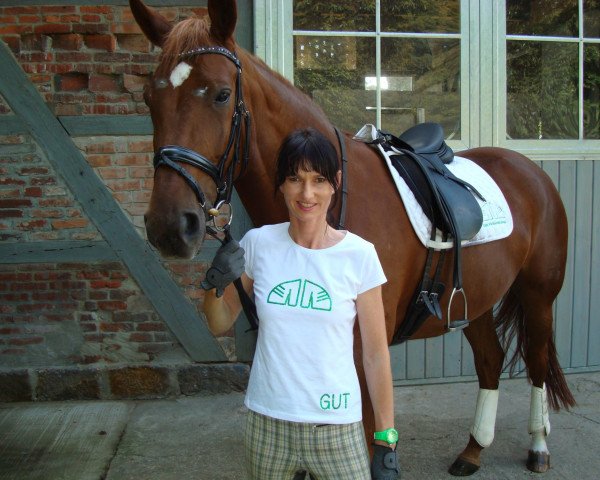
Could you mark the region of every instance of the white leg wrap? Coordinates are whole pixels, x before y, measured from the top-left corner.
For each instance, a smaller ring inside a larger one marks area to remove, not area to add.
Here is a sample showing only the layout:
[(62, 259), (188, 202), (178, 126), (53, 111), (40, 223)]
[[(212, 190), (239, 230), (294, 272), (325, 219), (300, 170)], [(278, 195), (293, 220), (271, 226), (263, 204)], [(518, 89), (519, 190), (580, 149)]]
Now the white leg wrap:
[(477, 403), (474, 422), (470, 432), (479, 445), (485, 448), (489, 446), (492, 442), (494, 437), (495, 425), (499, 394), (499, 390), (489, 390), (480, 388), (477, 399)]
[(550, 426), (548, 406), (547, 396), (545, 384), (544, 383), (543, 388), (532, 386), (531, 391), (529, 427), (528, 432), (532, 434), (539, 432), (543, 432), (545, 436), (550, 435)]

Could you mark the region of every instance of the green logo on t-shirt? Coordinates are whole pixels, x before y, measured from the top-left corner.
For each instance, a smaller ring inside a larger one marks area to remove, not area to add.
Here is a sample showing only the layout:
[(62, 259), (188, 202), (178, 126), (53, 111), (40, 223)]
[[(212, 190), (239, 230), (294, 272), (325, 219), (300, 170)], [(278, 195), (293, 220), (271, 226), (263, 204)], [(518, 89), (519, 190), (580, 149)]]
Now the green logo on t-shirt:
[(318, 310), (330, 311), (332, 307), (331, 297), (325, 289), (319, 285), (308, 280), (297, 279), (281, 283), (274, 287), (270, 292), (267, 299), (267, 303), (295, 307), (299, 306), (303, 308)]

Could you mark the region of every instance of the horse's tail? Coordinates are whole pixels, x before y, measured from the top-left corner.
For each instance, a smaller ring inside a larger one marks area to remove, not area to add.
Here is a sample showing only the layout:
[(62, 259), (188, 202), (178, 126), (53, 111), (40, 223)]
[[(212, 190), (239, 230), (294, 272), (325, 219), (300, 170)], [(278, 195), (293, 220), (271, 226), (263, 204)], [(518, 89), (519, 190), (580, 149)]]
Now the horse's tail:
[[(517, 294), (514, 284), (503, 298), (496, 316), (496, 326), (504, 351), (507, 353), (514, 339), (516, 341), (515, 349), (507, 364), (511, 377), (514, 372), (519, 358), (525, 359), (527, 344), (527, 334), (524, 311)], [(569, 388), (558, 360), (556, 348), (551, 334), (548, 341), (548, 370), (545, 382), (550, 407), (555, 410), (562, 408), (569, 409), (577, 404)]]

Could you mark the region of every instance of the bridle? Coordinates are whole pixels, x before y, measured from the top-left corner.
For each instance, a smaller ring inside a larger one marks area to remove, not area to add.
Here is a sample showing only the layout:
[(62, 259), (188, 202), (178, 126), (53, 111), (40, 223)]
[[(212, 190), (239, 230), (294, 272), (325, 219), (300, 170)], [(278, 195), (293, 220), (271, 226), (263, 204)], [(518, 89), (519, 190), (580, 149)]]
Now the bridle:
[[(194, 192), (203, 211), (207, 222), (213, 220), (213, 226), (215, 230), (220, 231), (230, 226), (232, 218), (231, 201), (234, 181), (247, 169), (249, 155), (250, 137), (250, 114), (245, 105), (243, 97), (241, 76), (242, 72), (241, 63), (235, 54), (226, 48), (218, 46), (201, 47), (179, 54), (180, 59), (186, 59), (205, 54), (216, 54), (224, 56), (234, 63), (237, 69), (235, 103), (229, 139), (225, 151), (221, 156), (218, 166), (214, 164), (204, 156), (190, 149), (175, 145), (161, 146), (156, 153), (153, 162), (155, 170), (162, 166), (170, 168), (181, 175)], [(181, 165), (182, 162), (199, 169), (210, 177), (216, 185), (216, 198), (214, 203), (210, 208), (200, 186), (194, 177)], [(214, 220), (224, 205), (229, 206), (228, 221), (226, 227), (218, 227)], [(241, 159), (241, 133), (245, 129), (245, 143)], [(233, 157), (228, 169), (225, 165), (233, 149)], [(234, 177), (236, 168), (241, 161), (241, 168), (238, 177)], [(209, 233), (216, 233), (210, 230), (211, 226), (206, 228)]]

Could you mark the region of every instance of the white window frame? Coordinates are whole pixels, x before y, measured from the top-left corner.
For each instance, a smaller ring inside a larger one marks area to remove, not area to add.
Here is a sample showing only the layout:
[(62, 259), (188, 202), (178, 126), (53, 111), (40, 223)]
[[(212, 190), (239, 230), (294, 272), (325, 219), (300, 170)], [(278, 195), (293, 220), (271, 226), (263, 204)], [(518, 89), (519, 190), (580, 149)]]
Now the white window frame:
[[(565, 140), (508, 140), (506, 134), (506, 115), (507, 107), (506, 84), (506, 0), (495, 1), (461, 0), (461, 32), (458, 36), (461, 41), (461, 140), (449, 140), (449, 145), (456, 151), (481, 146), (499, 146), (516, 150), (536, 160), (580, 160), (600, 159), (600, 140), (581, 139)], [(293, 82), (293, 17), (292, 0), (254, 0), (255, 22), (255, 54), (261, 58), (271, 67)], [(559, 41), (578, 41), (581, 56), (583, 49), (583, 28), (581, 25), (578, 39), (565, 39), (561, 36)], [(377, 30), (377, 55), (379, 55), (379, 42), (382, 37), (393, 36)], [(458, 35), (426, 35), (422, 37), (454, 37)], [(581, 0), (579, 4), (579, 14), (582, 19), (583, 9)], [(584, 101), (582, 88), (580, 94), (580, 105)], [(580, 79), (583, 74), (580, 60)], [(378, 75), (381, 62), (377, 62)], [(516, 35), (507, 39), (519, 39)], [(378, 95), (378, 108), (380, 104), (380, 95)], [(420, 37), (411, 33), (411, 37)]]

